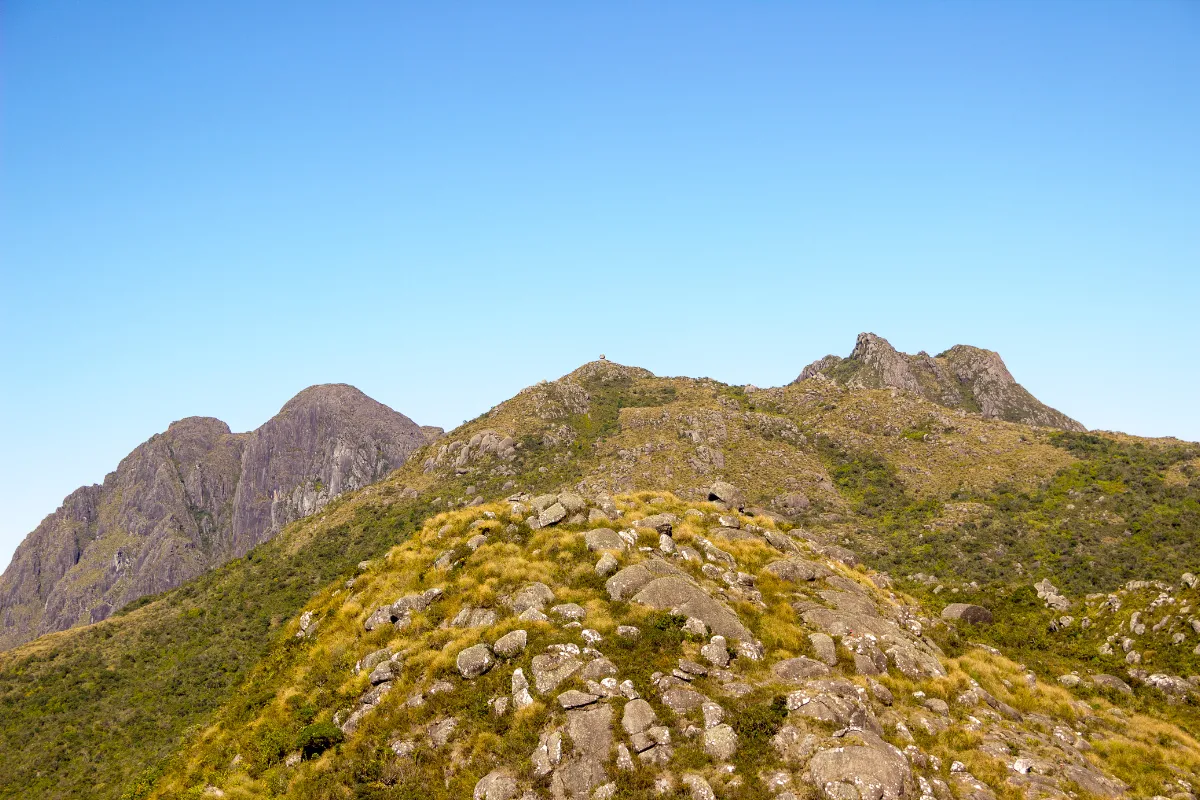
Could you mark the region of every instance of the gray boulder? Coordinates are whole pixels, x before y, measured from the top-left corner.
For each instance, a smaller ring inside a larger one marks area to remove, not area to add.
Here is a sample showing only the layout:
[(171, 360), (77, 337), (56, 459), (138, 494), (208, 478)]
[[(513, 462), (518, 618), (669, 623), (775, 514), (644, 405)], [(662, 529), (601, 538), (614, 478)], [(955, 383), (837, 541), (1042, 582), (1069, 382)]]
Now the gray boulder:
[(495, 662), (488, 645), (481, 643), (467, 648), (459, 652), (456, 661), (457, 668), (462, 676), (467, 679), (474, 679), (487, 672)]
[(510, 599), (509, 604), (515, 614), (520, 614), (530, 609), (542, 610), (546, 604), (554, 600), (554, 593), (546, 584), (539, 582), (533, 582), (514, 593)]
[(829, 668), (823, 663), (802, 656), (778, 662), (772, 666), (772, 670), (776, 676), (785, 681), (799, 681), (811, 678), (828, 676), (830, 672)]
[(619, 563), (615, 557), (610, 553), (605, 552), (597, 562), (594, 568), (596, 573), (602, 577), (608, 576), (615, 572), (619, 567)]
[(710, 757), (718, 761), (730, 761), (736, 752), (737, 746), (737, 735), (729, 724), (720, 723), (706, 730), (703, 738), (705, 751)]
[(568, 513), (561, 503), (556, 502), (545, 509), (538, 515), (538, 522), (544, 527), (554, 525), (560, 522), (567, 517)]
[(678, 609), (679, 613), (702, 620), (714, 633), (736, 640), (753, 640), (752, 635), (739, 619), (735, 613), (688, 579), (681, 576), (667, 576), (650, 581), (633, 596), (633, 601), (653, 608), (667, 610)]
[(614, 550), (620, 551), (625, 549), (625, 543), (614, 530), (607, 528), (599, 528), (585, 532), (585, 539), (586, 545), (589, 551)]
[[(857, 745), (822, 751), (812, 757), (809, 768), (812, 780), (825, 797), (835, 800), (856, 796), (865, 800), (898, 800), (908, 796), (907, 790), (912, 781), (911, 770), (904, 756), (896, 749), (881, 742), (879, 747)], [(845, 788), (854, 788), (856, 795), (847, 794)]]
[(822, 564), (797, 557), (771, 563), (764, 569), (782, 580), (794, 583), (813, 581), (831, 575), (832, 571)]
[(833, 638), (826, 634), (818, 632), (809, 635), (809, 639), (812, 645), (818, 660), (829, 666), (834, 666), (837, 662), (837, 655), (836, 646)]
[(740, 510), (745, 509), (745, 498), (741, 491), (731, 484), (724, 481), (717, 481), (712, 484), (708, 493), (708, 500), (721, 503), (729, 508)]
[(953, 603), (945, 607), (941, 613), (942, 619), (953, 620), (960, 620), (974, 624), (990, 624), (994, 621), (991, 611), (984, 607), (977, 605), (965, 603)]
[(524, 651), (527, 644), (527, 631), (520, 629), (510, 632), (499, 638), (493, 646), (494, 653), (504, 657), (510, 658)]
[(536, 656), (532, 659), (531, 666), (536, 690), (540, 693), (551, 692), (583, 666), (581, 661), (568, 653), (548, 653)]
[(515, 779), (500, 770), (493, 770), (478, 782), (474, 788), (473, 795), (473, 800), (511, 800), (517, 796), (519, 789)]

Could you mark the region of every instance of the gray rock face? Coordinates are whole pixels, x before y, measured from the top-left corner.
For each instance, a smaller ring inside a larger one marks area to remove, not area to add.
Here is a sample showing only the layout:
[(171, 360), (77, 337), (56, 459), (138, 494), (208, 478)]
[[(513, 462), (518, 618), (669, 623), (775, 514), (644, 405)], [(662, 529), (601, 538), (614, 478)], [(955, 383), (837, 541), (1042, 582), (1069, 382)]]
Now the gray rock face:
[(1043, 404), (1014, 380), (998, 353), (965, 345), (957, 345), (935, 357), (922, 353), (911, 355), (898, 352), (883, 338), (871, 333), (863, 333), (858, 336), (854, 350), (847, 359), (827, 356), (805, 367), (796, 382), (817, 377), (835, 381), (851, 387), (876, 388), (892, 387), (916, 394), (943, 406), (977, 412), (988, 418), (1074, 431), (1085, 431), (1084, 426), (1062, 413)]
[(908, 795), (907, 787), (911, 782), (911, 770), (905, 758), (898, 750), (880, 741), (876, 747), (858, 745), (822, 751), (813, 756), (809, 766), (813, 782), (827, 798), (839, 798), (848, 796), (841, 790), (844, 785), (852, 787), (863, 800), (898, 800)]
[(233, 434), (221, 420), (194, 416), (176, 422), (132, 451), (101, 484), (76, 490), (22, 542), (0, 581), (0, 650), (11, 647), (44, 633), (99, 621), (137, 598), (171, 589), (275, 536), (285, 524), (316, 512), (338, 495), (376, 481), (404, 463), (411, 453), (426, 442), (426, 433), (409, 419), (347, 385), (324, 385), (307, 388), (287, 403), (278, 415), (251, 433)]
[(734, 612), (686, 578), (672, 575), (651, 581), (633, 596), (633, 601), (659, 609), (679, 609), (682, 614), (700, 619), (715, 633), (734, 640), (751, 640), (753, 637)]

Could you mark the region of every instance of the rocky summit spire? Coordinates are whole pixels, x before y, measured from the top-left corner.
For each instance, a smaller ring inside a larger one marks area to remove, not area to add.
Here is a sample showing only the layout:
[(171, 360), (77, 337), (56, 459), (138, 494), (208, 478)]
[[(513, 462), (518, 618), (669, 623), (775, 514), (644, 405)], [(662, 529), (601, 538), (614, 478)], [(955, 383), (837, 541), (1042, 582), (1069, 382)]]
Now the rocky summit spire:
[(914, 393), (940, 405), (972, 411), (989, 418), (1075, 431), (1087, 430), (1082, 424), (1039, 401), (1014, 380), (997, 352), (965, 345), (957, 345), (933, 358), (923, 351), (915, 355), (899, 352), (885, 339), (873, 333), (860, 333), (849, 357), (826, 356), (806, 366), (795, 382), (816, 378), (830, 380), (854, 388), (894, 388)]

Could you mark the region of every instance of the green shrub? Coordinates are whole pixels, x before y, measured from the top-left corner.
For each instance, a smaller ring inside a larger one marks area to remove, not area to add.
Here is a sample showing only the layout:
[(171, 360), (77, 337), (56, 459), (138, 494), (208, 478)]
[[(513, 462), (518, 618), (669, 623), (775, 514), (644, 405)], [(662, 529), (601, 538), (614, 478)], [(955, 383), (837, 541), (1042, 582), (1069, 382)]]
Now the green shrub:
[(342, 731), (330, 721), (324, 721), (309, 725), (301, 730), (296, 741), (296, 748), (300, 750), (305, 758), (311, 758), (344, 741), (344, 736)]

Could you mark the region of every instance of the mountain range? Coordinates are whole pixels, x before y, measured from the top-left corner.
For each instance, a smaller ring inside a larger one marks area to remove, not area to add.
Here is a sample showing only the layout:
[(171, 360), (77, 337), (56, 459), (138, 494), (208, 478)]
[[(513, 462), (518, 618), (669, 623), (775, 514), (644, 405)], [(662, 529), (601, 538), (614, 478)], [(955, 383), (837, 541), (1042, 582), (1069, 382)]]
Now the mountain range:
[[(235, 435), (215, 420), (186, 420), (138, 448), (94, 493), (95, 514), (69, 501), (24, 542), (3, 585), (42, 586), (32, 565), (65, 565), (43, 593), (2, 601), (22, 629), (0, 654), (0, 797), (477, 798), (1191, 798), (1200, 778), (1200, 445), (1088, 430), (1038, 401), (1010, 376), (997, 353), (959, 345), (935, 357), (897, 353), (883, 338), (863, 333), (849, 357), (821, 359), (778, 388), (731, 386), (708, 378), (661, 377), (602, 359), (536, 385), (444, 435), (421, 428), (347, 387), (313, 387), (255, 433)], [(22, 645), (41, 596), (92, 583), (59, 628)], [(98, 580), (95, 570), (71, 573), (92, 548), (106, 575), (113, 555), (102, 542), (136, 553), (121, 574)], [(168, 579), (156, 564), (186, 564), (191, 573), (155, 594), (127, 595), (137, 573), (144, 587)], [(201, 552), (207, 560), (146, 555)]]

